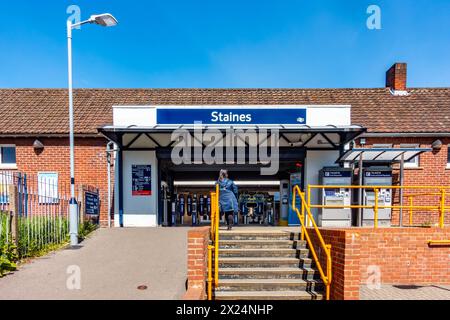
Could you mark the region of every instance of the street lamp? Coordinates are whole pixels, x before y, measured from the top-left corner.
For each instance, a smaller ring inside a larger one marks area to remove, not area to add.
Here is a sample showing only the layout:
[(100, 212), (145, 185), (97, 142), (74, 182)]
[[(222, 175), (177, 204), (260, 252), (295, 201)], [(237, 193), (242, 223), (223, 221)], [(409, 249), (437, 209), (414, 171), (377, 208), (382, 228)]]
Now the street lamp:
[(85, 24), (96, 24), (102, 26), (108, 27), (117, 25), (118, 21), (110, 14), (106, 13), (105, 14), (93, 15), (87, 20), (73, 24), (69, 19), (67, 22), (68, 57), (68, 78), (69, 100), (69, 128), (70, 132), (69, 136), (70, 142), (70, 184), (71, 198), (69, 204), (70, 243), (72, 247), (78, 245), (78, 208), (75, 196), (75, 184), (74, 153), (74, 136), (73, 113), (73, 97), (72, 74), (72, 31), (73, 29)]

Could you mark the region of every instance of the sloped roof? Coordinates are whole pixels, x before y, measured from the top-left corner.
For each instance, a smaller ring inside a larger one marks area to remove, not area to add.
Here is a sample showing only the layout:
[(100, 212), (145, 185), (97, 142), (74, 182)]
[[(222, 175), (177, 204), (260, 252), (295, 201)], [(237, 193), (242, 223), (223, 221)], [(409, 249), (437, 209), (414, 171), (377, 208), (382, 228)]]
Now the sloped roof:
[[(401, 133), (407, 132), (422, 133), (450, 132), (450, 88), (410, 88), (408, 96), (393, 96), (387, 88), (376, 88), (372, 89), (78, 89), (74, 91), (75, 134), (96, 134), (98, 127), (112, 123), (112, 105), (254, 105), (334, 105), (348, 104), (352, 106), (352, 124), (364, 126), (372, 133), (378, 132)], [(25, 134), (66, 134), (68, 130), (68, 101), (66, 89), (0, 89), (0, 135)]]

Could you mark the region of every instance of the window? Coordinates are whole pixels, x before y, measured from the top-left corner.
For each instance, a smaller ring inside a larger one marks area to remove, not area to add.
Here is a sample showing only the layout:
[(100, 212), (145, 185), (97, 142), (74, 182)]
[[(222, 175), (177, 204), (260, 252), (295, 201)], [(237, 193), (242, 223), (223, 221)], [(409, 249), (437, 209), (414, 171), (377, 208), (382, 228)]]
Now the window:
[[(417, 156), (407, 161), (404, 162), (404, 167), (407, 168), (418, 168), (419, 166), (419, 156)], [(418, 148), (421, 146), (418, 144), (402, 144), (401, 143), (400, 148)]]
[(5, 168), (14, 168), (16, 164), (16, 147), (13, 145), (0, 145), (0, 167)]

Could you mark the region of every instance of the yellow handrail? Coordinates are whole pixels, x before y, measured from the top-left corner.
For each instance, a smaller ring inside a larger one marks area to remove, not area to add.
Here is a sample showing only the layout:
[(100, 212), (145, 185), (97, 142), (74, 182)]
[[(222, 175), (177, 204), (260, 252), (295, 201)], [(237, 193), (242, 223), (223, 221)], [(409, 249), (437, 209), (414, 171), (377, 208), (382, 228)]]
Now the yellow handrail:
[(218, 276), (219, 268), (219, 226), (220, 222), (219, 201), (219, 186), (220, 185), (216, 184), (216, 188), (215, 207), (215, 215), (216, 213), (215, 222), (215, 243), (214, 241), (215, 249), (215, 254), (214, 258), (215, 264), (215, 275), (214, 280), (215, 286), (219, 286), (218, 285), (219, 274)]
[(213, 280), (212, 271), (213, 249), (214, 251), (214, 286), (217, 287), (219, 277), (218, 273), (219, 257), (219, 227), (220, 223), (219, 200), (219, 187), (217, 184), (215, 192), (211, 192), (211, 219), (210, 236), (212, 244), (208, 246), (208, 300), (212, 300), (212, 288)]
[(215, 247), (211, 245), (208, 245), (208, 280), (207, 278), (208, 286), (208, 300), (212, 300), (212, 271), (211, 273), (212, 265), (212, 249)]
[[(356, 208), (369, 209), (374, 209), (374, 228), (378, 228), (378, 213), (379, 209), (409, 209), (409, 222), (412, 226), (412, 213), (413, 209), (419, 209), (439, 212), (439, 227), (444, 229), (445, 216), (445, 212), (450, 209), (450, 207), (446, 206), (445, 207), (447, 190), (450, 190), (450, 186), (374, 186), (344, 185), (308, 185), (307, 189), (308, 191), (308, 202), (307, 204), (309, 208), (322, 208), (345, 209), (352, 209)], [(338, 188), (355, 189), (367, 189), (374, 190), (376, 200), (374, 205), (315, 205), (311, 204), (311, 189), (340, 189)], [(404, 197), (409, 198), (409, 203), (406, 205), (379, 205), (378, 200), (379, 189), (424, 189), (439, 190), (439, 193), (429, 193), (405, 195)], [(413, 205), (412, 198), (419, 195), (440, 195), (439, 204), (434, 206), (428, 205)]]
[(429, 239), (428, 244), (432, 246), (435, 245), (450, 245), (450, 240), (430, 240)]
[[(305, 199), (305, 195), (301, 191), (299, 187), (295, 186), (293, 191), (292, 204), (293, 209), (295, 210), (299, 219), (301, 223), (302, 233), (302, 238), (305, 237), (323, 282), (326, 287), (326, 300), (330, 300), (330, 290), (332, 279), (332, 268), (331, 249), (331, 245), (325, 243), (320, 231), (316, 224), (309, 207)], [(326, 274), (324, 271), (316, 252), (307, 229), (305, 221), (304, 222), (305, 216), (304, 214), (305, 210), (307, 214), (308, 220), (312, 225), (317, 235), (320, 244), (324, 251), (326, 255)], [(300, 197), (302, 202), (302, 212), (301, 214), (296, 206), (296, 197), (297, 193)]]

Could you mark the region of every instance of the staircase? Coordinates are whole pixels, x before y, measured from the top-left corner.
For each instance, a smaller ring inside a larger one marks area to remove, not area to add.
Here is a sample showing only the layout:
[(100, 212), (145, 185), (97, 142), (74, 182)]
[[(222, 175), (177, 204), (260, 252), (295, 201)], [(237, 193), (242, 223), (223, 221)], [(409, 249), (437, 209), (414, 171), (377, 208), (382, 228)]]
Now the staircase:
[(324, 299), (324, 287), (318, 272), (314, 267), (314, 263), (309, 256), (309, 250), (306, 246), (306, 241), (300, 241), (299, 233), (295, 233), (279, 230), (261, 228), (261, 230), (248, 231), (236, 229), (231, 231), (220, 231), (219, 254), (219, 282), (214, 294), (216, 300), (307, 300)]

